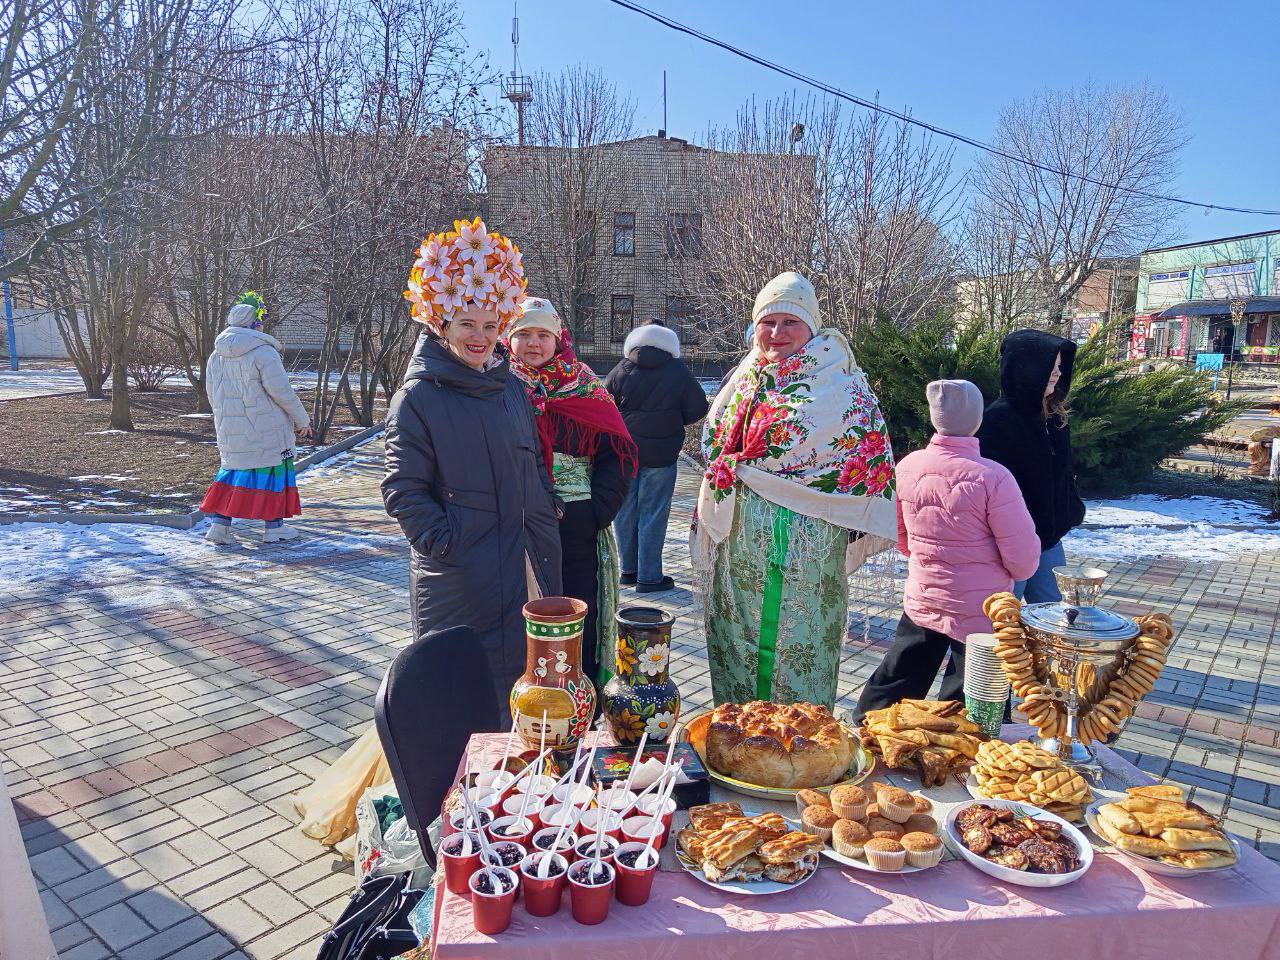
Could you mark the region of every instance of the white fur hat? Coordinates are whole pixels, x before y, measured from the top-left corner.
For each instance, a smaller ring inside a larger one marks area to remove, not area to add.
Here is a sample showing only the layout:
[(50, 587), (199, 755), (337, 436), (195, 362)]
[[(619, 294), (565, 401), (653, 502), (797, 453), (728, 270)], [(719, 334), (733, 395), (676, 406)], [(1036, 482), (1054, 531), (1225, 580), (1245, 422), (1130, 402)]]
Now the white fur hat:
[(511, 323), (506, 333), (508, 339), (523, 329), (540, 329), (548, 331), (558, 338), (562, 335), (563, 327), (562, 321), (555, 308), (549, 300), (537, 297), (527, 297), (522, 301), (521, 312)]
[(815, 290), (811, 282), (797, 272), (787, 271), (770, 280), (757, 294), (752, 314), (753, 327), (763, 317), (776, 313), (790, 313), (806, 323), (812, 334), (816, 335), (819, 329), (819, 306)]
[(676, 332), (658, 323), (649, 323), (635, 328), (629, 333), (624, 342), (624, 355), (634, 360), (633, 353), (646, 345), (669, 353), (673, 358), (679, 358), (681, 354), (679, 338)]

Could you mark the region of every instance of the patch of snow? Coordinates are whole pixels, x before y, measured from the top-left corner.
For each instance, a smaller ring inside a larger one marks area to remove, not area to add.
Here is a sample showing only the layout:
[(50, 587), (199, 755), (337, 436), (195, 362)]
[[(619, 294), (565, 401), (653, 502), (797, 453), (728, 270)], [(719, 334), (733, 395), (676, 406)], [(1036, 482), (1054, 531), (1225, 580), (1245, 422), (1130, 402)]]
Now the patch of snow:
[(101, 435), (122, 434), (126, 434), (131, 431), (116, 429), (107, 429), (105, 430), (85, 433), (85, 435)]
[(70, 477), (69, 479), (76, 482), (95, 481), (101, 481), (124, 482), (136, 480), (136, 476), (116, 475), (82, 475)]
[(1097, 560), (1168, 556), (1194, 561), (1227, 561), (1247, 552), (1280, 551), (1280, 531), (1253, 532), (1225, 529), (1208, 525), (1196, 525), (1183, 530), (1170, 530), (1148, 526), (1119, 527), (1096, 530), (1077, 529), (1064, 538), (1064, 547), (1074, 560)]
[(1266, 510), (1259, 505), (1245, 501), (1199, 496), (1175, 498), (1142, 495), (1116, 500), (1091, 501), (1087, 503), (1086, 523), (1123, 526), (1140, 525), (1198, 524), (1223, 525), (1262, 525)]
[(213, 414), (209, 413), (192, 413), (190, 414), (179, 415), (179, 418), (190, 419), (213, 419)]

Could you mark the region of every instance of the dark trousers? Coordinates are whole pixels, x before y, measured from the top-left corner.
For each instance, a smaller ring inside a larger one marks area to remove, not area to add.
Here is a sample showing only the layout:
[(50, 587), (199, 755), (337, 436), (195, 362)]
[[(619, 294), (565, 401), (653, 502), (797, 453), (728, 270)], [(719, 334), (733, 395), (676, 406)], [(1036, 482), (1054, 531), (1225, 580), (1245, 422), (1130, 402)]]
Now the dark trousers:
[(584, 626), (581, 651), (582, 671), (594, 683), (598, 681), (599, 661), (597, 653), (598, 619), (598, 533), (590, 501), (577, 501), (566, 505), (565, 517), (560, 522), (562, 557), (562, 587), (564, 595), (582, 600), (589, 606)]
[(894, 642), (862, 691), (855, 713), (855, 720), (859, 722), (867, 711), (887, 707), (904, 699), (921, 699), (926, 697), (949, 650), (950, 656), (942, 681), (938, 699), (964, 701), (964, 672), (965, 644), (939, 632), (917, 626), (904, 612), (899, 622)]

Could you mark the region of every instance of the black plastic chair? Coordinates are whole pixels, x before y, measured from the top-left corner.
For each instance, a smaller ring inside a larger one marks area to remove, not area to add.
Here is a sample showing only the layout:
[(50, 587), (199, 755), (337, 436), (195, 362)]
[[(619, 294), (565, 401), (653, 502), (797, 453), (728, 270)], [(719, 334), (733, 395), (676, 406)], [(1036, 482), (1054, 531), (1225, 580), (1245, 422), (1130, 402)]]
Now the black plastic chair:
[(463, 626), (427, 634), (401, 651), (393, 660), (379, 690), (375, 706), (375, 723), (409, 825), (416, 833), (427, 863), (434, 869), (436, 861), (427, 832), (454, 781), (458, 763), (472, 733), (497, 730), (500, 716), (489, 663), (475, 629)]

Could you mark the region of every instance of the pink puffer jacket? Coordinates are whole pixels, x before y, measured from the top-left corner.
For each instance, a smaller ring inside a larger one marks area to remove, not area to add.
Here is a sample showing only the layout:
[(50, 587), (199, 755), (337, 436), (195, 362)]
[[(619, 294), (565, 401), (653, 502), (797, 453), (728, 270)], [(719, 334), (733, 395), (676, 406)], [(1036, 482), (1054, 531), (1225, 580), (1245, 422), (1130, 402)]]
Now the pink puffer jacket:
[(915, 624), (963, 641), (968, 633), (990, 632), (991, 626), (980, 606), (993, 593), (1010, 590), (1014, 581), (1029, 578), (1039, 566), (1040, 544), (1034, 525), (1013, 475), (1004, 466), (980, 456), (977, 438), (935, 435), (926, 448), (909, 454), (897, 464), (898, 550), (910, 558), (903, 610)]

